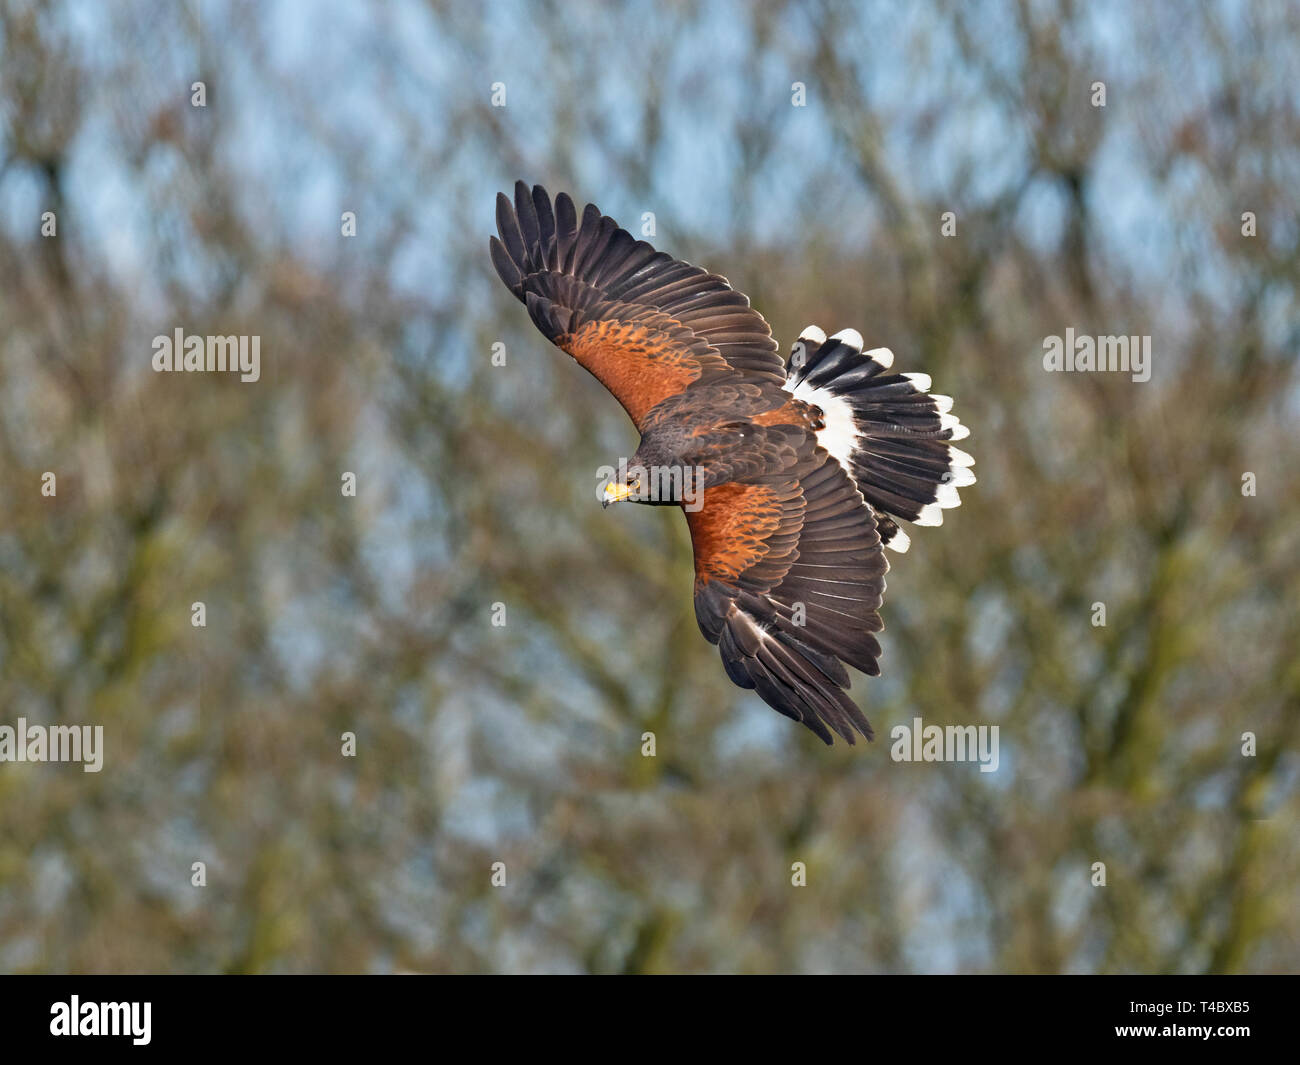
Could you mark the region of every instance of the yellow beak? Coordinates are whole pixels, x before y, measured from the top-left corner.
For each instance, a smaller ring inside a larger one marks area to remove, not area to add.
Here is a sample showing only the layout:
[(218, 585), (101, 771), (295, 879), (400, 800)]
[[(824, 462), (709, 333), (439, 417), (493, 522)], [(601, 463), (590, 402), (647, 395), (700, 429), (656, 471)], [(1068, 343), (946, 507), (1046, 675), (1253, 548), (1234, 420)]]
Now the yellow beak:
[(611, 504), (624, 501), (634, 495), (634, 489), (628, 485), (611, 482), (604, 487), (602, 502), (602, 507), (607, 507)]

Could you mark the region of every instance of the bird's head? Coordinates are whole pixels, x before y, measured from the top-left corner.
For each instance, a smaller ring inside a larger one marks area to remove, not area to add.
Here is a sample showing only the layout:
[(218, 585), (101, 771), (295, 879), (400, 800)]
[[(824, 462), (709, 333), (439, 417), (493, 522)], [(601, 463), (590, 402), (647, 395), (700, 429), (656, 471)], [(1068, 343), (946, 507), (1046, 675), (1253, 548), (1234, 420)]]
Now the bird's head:
[(604, 470), (605, 476), (601, 494), (602, 507), (623, 501), (651, 505), (682, 505), (694, 510), (705, 483), (705, 471), (699, 466), (681, 457), (671, 448), (643, 446), (631, 459)]

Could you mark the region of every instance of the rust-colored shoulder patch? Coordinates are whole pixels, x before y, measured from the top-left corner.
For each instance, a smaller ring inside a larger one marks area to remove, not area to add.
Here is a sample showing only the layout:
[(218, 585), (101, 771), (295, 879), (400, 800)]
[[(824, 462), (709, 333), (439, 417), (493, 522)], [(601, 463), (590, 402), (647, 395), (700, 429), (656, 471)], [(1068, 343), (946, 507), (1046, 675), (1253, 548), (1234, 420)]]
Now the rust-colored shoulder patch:
[(598, 379), (618, 400), (638, 427), (649, 410), (667, 397), (678, 394), (701, 376), (700, 361), (690, 349), (662, 330), (646, 323), (605, 319), (588, 322), (573, 333), (557, 336), (555, 342)]
[(734, 585), (739, 577), (766, 558), (772, 550), (772, 539), (780, 531), (784, 519), (788, 520), (788, 509), (780, 492), (771, 485), (732, 482), (705, 489), (700, 510), (685, 512), (693, 543), (697, 585), (713, 579)]

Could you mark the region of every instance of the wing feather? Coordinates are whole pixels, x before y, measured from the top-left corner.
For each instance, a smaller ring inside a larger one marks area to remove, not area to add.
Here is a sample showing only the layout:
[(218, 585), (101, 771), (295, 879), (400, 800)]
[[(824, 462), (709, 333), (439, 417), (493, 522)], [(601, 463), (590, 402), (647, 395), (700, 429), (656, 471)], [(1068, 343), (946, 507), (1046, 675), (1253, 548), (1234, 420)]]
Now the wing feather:
[(787, 478), (728, 483), (704, 490), (701, 509), (688, 515), (696, 563), (695, 608), (702, 633), (718, 646), (728, 675), (740, 686), (754, 690), (773, 708), (805, 725), (829, 744), (836, 734), (852, 744), (857, 733), (872, 739), (871, 725), (846, 692), (851, 684), (844, 663), (875, 676), (881, 649), (874, 634), (883, 628), (879, 615), (888, 567), (873, 515), (843, 469), (823, 452), (816, 452), (814, 468)]
[(491, 260), (506, 286), (526, 305), (540, 330), (598, 378), (617, 397), (639, 428), (643, 415), (657, 403), (695, 384), (731, 376), (784, 383), (784, 364), (766, 321), (724, 278), (674, 258), (635, 238), (589, 203), (579, 216), (573, 200), (562, 192), (553, 201), (544, 188), (518, 182), (513, 203), (503, 193), (497, 197), (496, 216), (499, 238), (490, 239)]

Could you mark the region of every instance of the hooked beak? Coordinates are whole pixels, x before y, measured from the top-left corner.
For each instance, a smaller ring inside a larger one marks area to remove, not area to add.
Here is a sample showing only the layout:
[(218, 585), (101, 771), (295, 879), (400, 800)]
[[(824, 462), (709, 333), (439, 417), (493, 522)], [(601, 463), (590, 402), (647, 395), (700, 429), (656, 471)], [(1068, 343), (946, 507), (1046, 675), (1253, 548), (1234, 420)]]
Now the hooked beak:
[(625, 484), (611, 482), (605, 486), (601, 502), (602, 508), (606, 508), (613, 503), (627, 501), (634, 493), (633, 488)]

